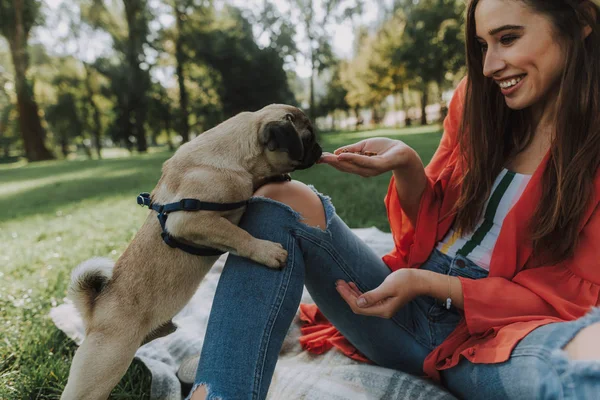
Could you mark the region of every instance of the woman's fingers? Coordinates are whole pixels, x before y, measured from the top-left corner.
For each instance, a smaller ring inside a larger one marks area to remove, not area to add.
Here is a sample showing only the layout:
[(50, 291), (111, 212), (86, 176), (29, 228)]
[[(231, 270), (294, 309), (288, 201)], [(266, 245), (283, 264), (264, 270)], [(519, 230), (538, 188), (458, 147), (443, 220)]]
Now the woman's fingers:
[(371, 157), (349, 153), (343, 153), (337, 156), (331, 153), (323, 153), (323, 154), (317, 163), (324, 164), (328, 164), (339, 170), (356, 174), (367, 177), (368, 176), (374, 176), (379, 174), (386, 169), (383, 163), (382, 157), (375, 156)]
[(364, 148), (366, 141), (362, 141), (357, 143), (349, 145), (344, 146), (335, 150), (333, 154), (338, 155), (347, 152), (362, 152)]
[(355, 314), (358, 314), (370, 316), (375, 316), (385, 318), (390, 318), (393, 313), (394, 307), (392, 303), (394, 298), (388, 298), (370, 306), (364, 307), (359, 307), (357, 304), (358, 295), (354, 291), (347, 283), (343, 282), (336, 285), (337, 291), (350, 307)]
[(323, 152), (320, 158), (317, 162), (318, 163), (325, 163), (327, 164), (332, 163), (337, 161), (337, 156), (331, 153), (327, 152)]
[(340, 171), (354, 174), (366, 177), (377, 175), (376, 171), (370, 168), (362, 167), (355, 164), (351, 162), (338, 160), (337, 156), (327, 153), (320, 158), (319, 163), (324, 164), (328, 164)]
[(339, 161), (343, 161), (350, 162), (356, 165), (366, 168), (378, 168), (381, 161), (381, 157), (375, 156), (368, 156), (359, 154), (349, 153), (342, 153), (337, 156)]
[(354, 282), (349, 282), (348, 284), (349, 286), (357, 296), (363, 295), (362, 294), (362, 293), (358, 288)]

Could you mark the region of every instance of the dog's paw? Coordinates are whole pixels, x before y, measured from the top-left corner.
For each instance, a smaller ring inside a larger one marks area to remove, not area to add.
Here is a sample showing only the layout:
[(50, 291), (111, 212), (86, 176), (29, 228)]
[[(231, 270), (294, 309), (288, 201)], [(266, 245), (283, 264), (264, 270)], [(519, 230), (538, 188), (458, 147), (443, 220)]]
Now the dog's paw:
[(256, 260), (254, 260), (271, 268), (283, 268), (286, 264), (288, 253), (281, 244), (269, 241), (261, 240), (259, 245), (255, 254)]

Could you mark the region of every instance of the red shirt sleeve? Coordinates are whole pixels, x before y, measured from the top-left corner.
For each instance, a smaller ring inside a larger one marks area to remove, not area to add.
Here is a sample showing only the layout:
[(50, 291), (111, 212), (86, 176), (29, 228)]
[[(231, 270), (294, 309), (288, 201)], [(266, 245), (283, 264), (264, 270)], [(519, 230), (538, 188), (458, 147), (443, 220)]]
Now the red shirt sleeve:
[(383, 257), (384, 262), (393, 270), (401, 268), (418, 266), (410, 263), (410, 255), (416, 245), (424, 251), (430, 252), (435, 243), (439, 213), (442, 204), (444, 188), (452, 172), (452, 164), (455, 159), (452, 155), (457, 147), (457, 135), (461, 125), (466, 87), (466, 77), (458, 85), (449, 106), (448, 114), (444, 120), (444, 131), (439, 145), (433, 157), (425, 169), (427, 180), (426, 186), (421, 198), (416, 223), (413, 225), (401, 207), (395, 185), (396, 179), (392, 176), (385, 199), (385, 204), (395, 247), (393, 251)]

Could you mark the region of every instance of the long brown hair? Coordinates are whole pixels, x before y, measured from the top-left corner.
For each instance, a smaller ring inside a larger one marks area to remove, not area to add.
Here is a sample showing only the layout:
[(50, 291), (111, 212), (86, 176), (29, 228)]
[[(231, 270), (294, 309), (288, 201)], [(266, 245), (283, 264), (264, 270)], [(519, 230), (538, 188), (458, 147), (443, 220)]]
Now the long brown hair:
[[(553, 125), (555, 129), (550, 151), (550, 159), (543, 175), (540, 202), (529, 223), (529, 232), (535, 256), (543, 256), (544, 263), (557, 263), (572, 255), (577, 244), (578, 235), (584, 214), (593, 194), (594, 180), (600, 161), (600, 25), (593, 9), (594, 5), (586, 0), (522, 0), (535, 12), (543, 13), (552, 23), (566, 55), (565, 68), (561, 78)], [(495, 179), (510, 158), (525, 148), (532, 141), (531, 126), (527, 110), (511, 110), (506, 104), (497, 84), (483, 75), (483, 56), (480, 45), (476, 39), (475, 12), (479, 0), (471, 0), (467, 11), (466, 32), (466, 44), (468, 75), (462, 127), (459, 136), (464, 174), (460, 196), (455, 208), (456, 213), (455, 228), (460, 232), (472, 232), (481, 216)], [(581, 33), (587, 24), (593, 31), (584, 39)]]

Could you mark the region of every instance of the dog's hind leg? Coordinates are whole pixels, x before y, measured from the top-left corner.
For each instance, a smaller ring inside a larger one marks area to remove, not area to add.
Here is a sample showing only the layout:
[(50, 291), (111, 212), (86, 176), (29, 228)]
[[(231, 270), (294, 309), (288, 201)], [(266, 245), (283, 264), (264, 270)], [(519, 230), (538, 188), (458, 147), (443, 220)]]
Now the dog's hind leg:
[(147, 332), (140, 329), (135, 329), (131, 326), (114, 326), (109, 329), (89, 332), (81, 346), (77, 350), (73, 359), (67, 384), (61, 398), (63, 400), (106, 400), (114, 387), (118, 384), (130, 365), (136, 352)]

